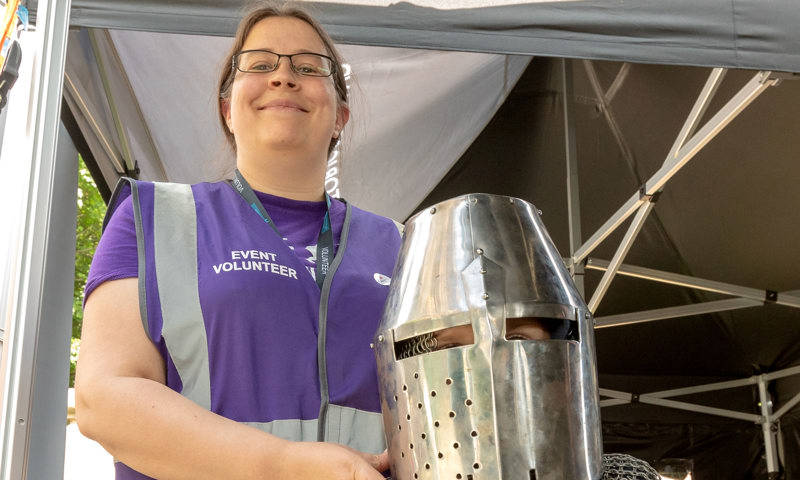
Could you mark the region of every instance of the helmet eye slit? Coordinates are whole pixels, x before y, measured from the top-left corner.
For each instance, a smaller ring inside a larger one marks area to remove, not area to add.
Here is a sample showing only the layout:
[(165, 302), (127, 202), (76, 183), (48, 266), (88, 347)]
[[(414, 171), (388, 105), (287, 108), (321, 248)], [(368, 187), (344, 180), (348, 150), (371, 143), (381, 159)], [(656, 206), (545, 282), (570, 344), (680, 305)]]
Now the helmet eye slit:
[[(394, 346), (396, 359), (400, 360), (437, 351), (472, 345), (475, 343), (472, 324), (464, 324), (418, 335), (413, 337), (395, 342)], [(505, 340), (512, 341), (522, 341), (571, 338), (569, 332), (574, 331), (571, 321), (557, 318), (535, 317), (520, 317), (505, 319)]]

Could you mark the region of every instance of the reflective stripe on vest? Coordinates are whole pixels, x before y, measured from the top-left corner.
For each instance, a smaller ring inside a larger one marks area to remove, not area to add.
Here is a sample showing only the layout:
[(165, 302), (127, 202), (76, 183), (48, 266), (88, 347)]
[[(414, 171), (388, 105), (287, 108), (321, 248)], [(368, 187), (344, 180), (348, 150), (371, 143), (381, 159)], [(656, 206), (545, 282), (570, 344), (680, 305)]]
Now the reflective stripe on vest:
[[(326, 436), (325, 441), (346, 445), (360, 451), (376, 454), (382, 452), (386, 447), (383, 431), (383, 419), (380, 413), (368, 412), (349, 407), (344, 407), (330, 404), (327, 409), (326, 418)], [(285, 439), (297, 441), (317, 441), (319, 423), (317, 419), (307, 420), (288, 419), (262, 423), (254, 422), (243, 422), (246, 424)]]
[(196, 214), (191, 185), (156, 183), (154, 187), (154, 249), (156, 270), (163, 321), (162, 335), (183, 384), (182, 394), (199, 405), (210, 410), (211, 404), (208, 343), (200, 304), (197, 268), (197, 241)]

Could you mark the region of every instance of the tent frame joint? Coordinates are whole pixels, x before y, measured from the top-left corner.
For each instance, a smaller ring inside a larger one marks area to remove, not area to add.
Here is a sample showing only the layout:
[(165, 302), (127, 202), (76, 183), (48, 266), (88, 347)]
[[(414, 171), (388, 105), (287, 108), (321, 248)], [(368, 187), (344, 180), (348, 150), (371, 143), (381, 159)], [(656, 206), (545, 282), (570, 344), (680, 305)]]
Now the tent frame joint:
[(662, 192), (661, 190), (656, 191), (652, 193), (648, 193), (646, 183), (643, 183), (639, 189), (639, 202), (649, 202), (654, 203), (658, 201)]
[(778, 295), (779, 295), (777, 291), (767, 289), (765, 292), (765, 303), (777, 303), (778, 299)]
[(762, 74), (762, 80), (761, 80), (763, 84), (768, 84), (772, 86), (776, 86), (780, 84), (783, 80), (796, 80), (800, 79), (800, 74), (791, 72), (781, 72), (763, 71)]

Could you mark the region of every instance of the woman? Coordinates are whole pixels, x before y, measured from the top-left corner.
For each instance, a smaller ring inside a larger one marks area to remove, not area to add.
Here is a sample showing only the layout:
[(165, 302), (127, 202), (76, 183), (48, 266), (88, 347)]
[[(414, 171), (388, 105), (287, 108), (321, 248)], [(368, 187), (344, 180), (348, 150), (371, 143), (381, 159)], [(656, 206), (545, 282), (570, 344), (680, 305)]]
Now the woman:
[(116, 458), (117, 479), (323, 478), (380, 479), (387, 466), (373, 355), (369, 348), (388, 289), (381, 280), (391, 275), (400, 239), (395, 223), (326, 197), (324, 187), (327, 158), (349, 118), (344, 80), (332, 42), (315, 21), (300, 10), (263, 7), (244, 17), (219, 82), (220, 118), (236, 151), (237, 174), (233, 182), (190, 186), (124, 181), (110, 204), (107, 224), (87, 284), (81, 351), (76, 378), (77, 419), (82, 433), (100, 442)]

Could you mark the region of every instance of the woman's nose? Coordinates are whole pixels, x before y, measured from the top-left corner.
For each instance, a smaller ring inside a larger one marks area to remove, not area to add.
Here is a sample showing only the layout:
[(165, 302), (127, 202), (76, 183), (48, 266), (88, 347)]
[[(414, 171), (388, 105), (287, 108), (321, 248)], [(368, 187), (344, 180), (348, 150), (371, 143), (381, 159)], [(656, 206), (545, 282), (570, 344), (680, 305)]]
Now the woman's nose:
[(279, 87), (284, 85), (290, 88), (295, 88), (297, 85), (296, 76), (297, 74), (293, 71), (290, 60), (287, 58), (280, 58), (277, 68), (273, 72), (269, 73), (271, 77), (269, 81), (273, 87)]

